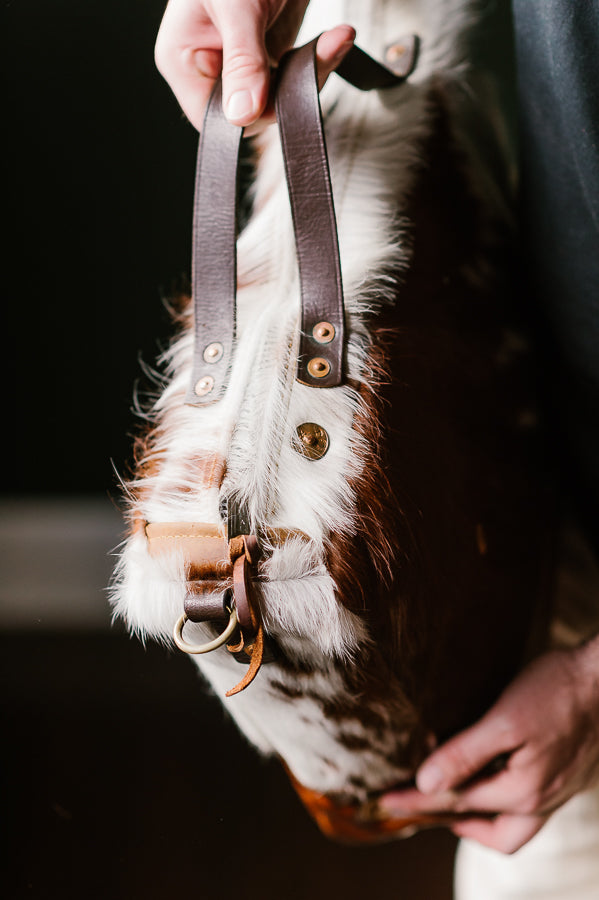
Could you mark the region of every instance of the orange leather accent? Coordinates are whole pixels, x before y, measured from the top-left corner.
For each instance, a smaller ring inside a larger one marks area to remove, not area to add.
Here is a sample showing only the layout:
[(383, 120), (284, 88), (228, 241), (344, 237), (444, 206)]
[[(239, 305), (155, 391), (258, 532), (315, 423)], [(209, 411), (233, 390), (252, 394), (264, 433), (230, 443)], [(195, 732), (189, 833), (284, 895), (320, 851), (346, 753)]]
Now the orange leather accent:
[(150, 555), (155, 557), (175, 549), (181, 552), (188, 566), (190, 575), (193, 579), (212, 578), (226, 578), (232, 574), (232, 568), (229, 556), (229, 547), (222, 531), (216, 526), (203, 523), (148, 523), (145, 528)]
[(245, 649), (246, 653), (251, 653), (251, 659), (249, 667), (241, 681), (233, 688), (226, 692), (225, 696), (230, 697), (242, 691), (253, 681), (261, 666), (264, 648), (264, 634), (262, 624), (259, 624), (256, 637), (252, 645), (246, 645)]
[(283, 763), (293, 787), (323, 834), (340, 842), (352, 844), (372, 844), (408, 836), (421, 828), (446, 825), (458, 817), (447, 813), (410, 815), (403, 818), (391, 818), (383, 817), (378, 809), (375, 801), (361, 805), (338, 806), (327, 796), (302, 785)]
[(237, 644), (227, 644), (227, 648), (232, 654), (239, 653), (244, 650), (245, 644), (245, 640), (242, 632), (240, 630), (239, 635), (239, 640)]

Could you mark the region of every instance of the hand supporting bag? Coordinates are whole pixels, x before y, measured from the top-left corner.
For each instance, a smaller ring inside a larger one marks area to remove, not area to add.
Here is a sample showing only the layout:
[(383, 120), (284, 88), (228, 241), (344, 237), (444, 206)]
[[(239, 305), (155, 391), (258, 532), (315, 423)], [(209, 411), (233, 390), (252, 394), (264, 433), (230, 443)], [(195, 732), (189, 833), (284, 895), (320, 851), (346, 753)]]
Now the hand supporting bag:
[[(546, 587), (546, 506), (537, 471), (538, 435), (518, 418), (531, 404), (531, 370), (525, 353), (501, 363), (512, 324), (505, 297), (505, 236), (499, 226), (489, 253), (485, 202), (472, 193), (448, 119), (442, 91), (430, 84), (417, 100), (428, 115), (426, 128), (410, 119), (410, 83), (377, 90), (377, 107), (370, 123), (368, 110), (353, 87), (327, 120), (332, 169), (343, 198), (339, 229), (341, 262), (318, 105), (313, 44), (292, 52), (282, 63), (276, 102), (292, 213), (281, 200), (287, 192), (272, 135), (263, 142), (254, 213), (238, 242), (239, 273), (235, 265), (235, 175), (240, 134), (224, 121), (217, 89), (207, 112), (199, 156), (192, 301), (182, 315), (183, 329), (167, 355), (168, 384), (153, 408), (153, 424), (140, 443), (136, 473), (128, 487), (131, 528), (114, 585), (116, 608), (136, 630), (167, 640), (175, 628), (177, 644), (191, 653), (246, 735), (263, 751), (282, 758), (298, 791), (324, 832), (350, 840), (380, 839), (444, 817), (385, 821), (375, 814), (372, 801), (380, 791), (410, 780), (433, 740), (440, 740), (479, 716), (522, 662), (538, 595)], [(408, 189), (390, 167), (405, 166), (400, 139), (402, 102), (413, 175)], [(483, 252), (486, 281), (480, 281), (474, 260)]]

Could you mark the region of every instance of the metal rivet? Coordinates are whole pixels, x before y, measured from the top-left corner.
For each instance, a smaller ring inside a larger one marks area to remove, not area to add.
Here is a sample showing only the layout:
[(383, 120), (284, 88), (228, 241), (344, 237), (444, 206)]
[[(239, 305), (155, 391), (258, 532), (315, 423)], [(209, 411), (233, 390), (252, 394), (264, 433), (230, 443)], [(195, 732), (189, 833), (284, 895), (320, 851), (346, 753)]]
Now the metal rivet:
[(403, 56), (407, 49), (405, 45), (401, 44), (394, 44), (389, 47), (386, 52), (386, 57), (387, 61), (391, 63), (396, 62), (399, 58)]
[(323, 358), (317, 357), (310, 360), (307, 365), (307, 369), (310, 375), (315, 378), (322, 378), (329, 374), (331, 367), (329, 362)]
[(194, 390), (197, 396), (201, 397), (206, 395), (211, 392), (214, 387), (214, 378), (210, 375), (206, 375), (199, 379), (196, 384)]
[(329, 343), (335, 338), (335, 328), (331, 323), (324, 321), (315, 324), (312, 334), (314, 338), (318, 343), (325, 344)]
[(216, 363), (223, 357), (224, 348), (222, 344), (218, 342), (210, 343), (204, 350), (203, 355), (204, 360), (209, 363)]
[(297, 439), (294, 444), (294, 449), (306, 458), (313, 460), (317, 460), (323, 457), (328, 450), (330, 441), (329, 436), (325, 429), (314, 423), (303, 423), (296, 428), (296, 435)]

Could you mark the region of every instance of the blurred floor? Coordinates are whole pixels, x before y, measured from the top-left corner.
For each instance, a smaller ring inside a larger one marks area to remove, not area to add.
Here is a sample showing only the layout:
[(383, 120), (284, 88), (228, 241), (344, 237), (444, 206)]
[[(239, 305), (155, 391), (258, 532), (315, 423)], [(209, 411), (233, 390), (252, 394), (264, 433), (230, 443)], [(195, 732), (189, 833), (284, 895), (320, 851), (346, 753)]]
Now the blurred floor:
[[(7, 898), (59, 898), (63, 900), (161, 900), (187, 895), (214, 900), (242, 896), (248, 900), (316, 900), (396, 897), (400, 900), (449, 900), (454, 839), (444, 831), (431, 831), (394, 844), (358, 849), (335, 845), (321, 836), (301, 806), (277, 763), (261, 760), (226, 717), (217, 699), (210, 695), (188, 659), (152, 645), (146, 649), (126, 636), (121, 627), (107, 628), (102, 592), (92, 578), (88, 589), (95, 599), (80, 598), (77, 628), (42, 627), (61, 618), (56, 612), (29, 610), (31, 627), (25, 628), (25, 616), (4, 618), (0, 641), (3, 735), (0, 763), (7, 853), (0, 896)], [(98, 521), (97, 555), (117, 543), (120, 523), (112, 508), (103, 520), (100, 501), (88, 507), (90, 520)], [(79, 560), (93, 544), (79, 509)], [(83, 628), (82, 607), (91, 609), (88, 628)], [(114, 543), (109, 540), (108, 519), (115, 525)], [(53, 533), (65, 535), (56, 520)]]

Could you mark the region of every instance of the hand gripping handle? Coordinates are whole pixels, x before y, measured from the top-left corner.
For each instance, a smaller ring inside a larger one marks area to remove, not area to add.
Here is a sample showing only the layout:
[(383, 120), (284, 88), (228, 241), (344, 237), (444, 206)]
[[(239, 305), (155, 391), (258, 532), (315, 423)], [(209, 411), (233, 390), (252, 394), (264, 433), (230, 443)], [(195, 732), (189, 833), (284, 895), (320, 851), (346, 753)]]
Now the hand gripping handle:
[[(288, 52), (282, 59), (276, 76), (275, 103), (293, 219), (300, 281), (301, 307), (301, 335), (296, 377), (301, 383), (318, 388), (335, 387), (343, 382), (344, 328), (343, 293), (334, 207), (316, 76), (316, 40)], [(222, 110), (222, 85), (219, 77), (207, 106), (199, 147), (196, 177), (192, 247), (192, 300), (194, 315), (194, 349), (191, 380), (185, 403), (200, 407), (219, 400), (225, 391), (232, 360), (235, 331), (236, 283), (236, 221), (238, 161), (242, 129), (229, 123)], [(414, 67), (418, 42), (411, 37), (402, 43), (408, 50), (408, 65), (404, 54), (398, 75), (354, 46), (338, 69), (340, 75), (360, 89), (387, 88), (403, 83)]]

